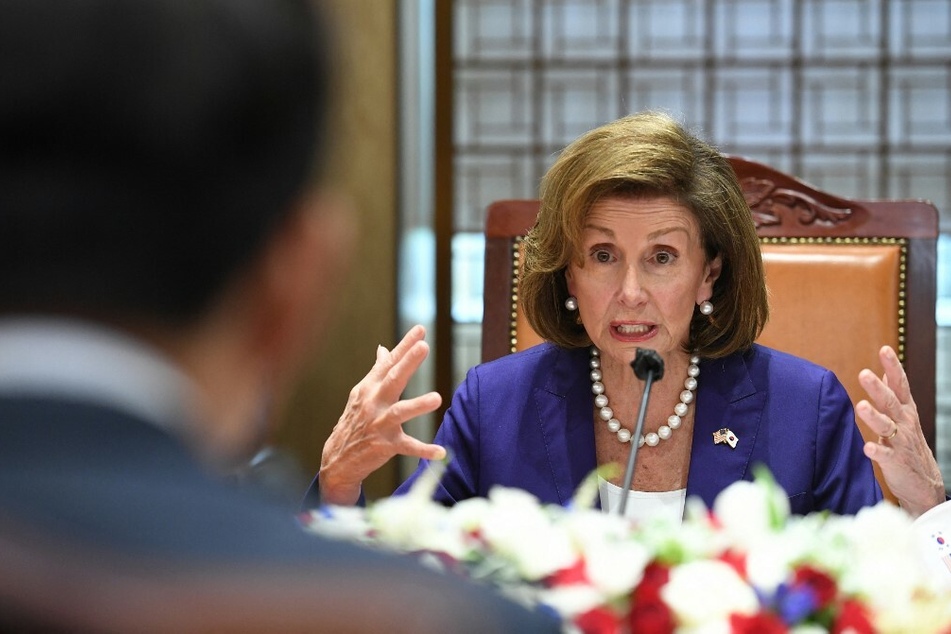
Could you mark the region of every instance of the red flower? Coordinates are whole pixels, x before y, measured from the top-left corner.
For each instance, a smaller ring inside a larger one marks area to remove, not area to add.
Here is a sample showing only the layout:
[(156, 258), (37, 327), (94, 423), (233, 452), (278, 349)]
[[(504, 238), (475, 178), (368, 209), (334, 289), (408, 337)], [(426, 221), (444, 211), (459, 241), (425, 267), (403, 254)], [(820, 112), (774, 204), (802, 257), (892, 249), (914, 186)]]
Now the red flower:
[(645, 602), (649, 602), (660, 601), (660, 589), (669, 581), (670, 571), (669, 567), (659, 563), (655, 560), (646, 566), (641, 581), (632, 594), (632, 602), (635, 604)]
[(580, 558), (572, 565), (555, 572), (547, 578), (546, 583), (550, 587), (565, 585), (582, 584), (589, 582), (586, 572), (586, 566), (584, 560)]
[(670, 568), (653, 560), (646, 568), (641, 581), (632, 594), (629, 618), (629, 631), (641, 634), (671, 634), (675, 628), (675, 620), (671, 611), (660, 597), (660, 590), (669, 580)]
[(618, 634), (622, 631), (621, 627), (622, 623), (620, 616), (615, 612), (604, 607), (597, 607), (575, 618), (574, 623), (579, 630), (585, 634)]
[(668, 606), (658, 598), (657, 600), (637, 603), (632, 606), (629, 618), (629, 631), (638, 634), (673, 634), (676, 625), (674, 617)]
[(731, 632), (734, 634), (784, 634), (788, 631), (786, 626), (783, 622), (777, 615), (767, 612), (761, 612), (751, 615), (730, 614), (730, 620)]
[(728, 550), (721, 554), (718, 559), (725, 563), (735, 570), (738, 575), (743, 579), (747, 579), (746, 562), (746, 554), (732, 550)]
[(846, 599), (843, 603), (839, 612), (836, 616), (832, 625), (831, 634), (843, 634), (846, 632), (857, 634), (875, 634), (875, 629), (869, 619), (868, 611), (862, 603), (853, 599)]
[(829, 605), (837, 595), (838, 589), (835, 581), (831, 576), (824, 572), (810, 566), (803, 566), (796, 569), (793, 582), (793, 585), (800, 586), (807, 586), (814, 592), (817, 604), (817, 609), (823, 609)]

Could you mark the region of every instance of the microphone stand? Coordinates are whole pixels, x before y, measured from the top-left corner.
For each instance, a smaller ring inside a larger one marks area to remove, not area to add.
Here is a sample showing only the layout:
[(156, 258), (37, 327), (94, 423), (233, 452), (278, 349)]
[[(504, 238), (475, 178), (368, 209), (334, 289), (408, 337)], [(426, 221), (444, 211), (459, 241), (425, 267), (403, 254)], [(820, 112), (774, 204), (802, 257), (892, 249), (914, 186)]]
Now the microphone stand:
[(660, 380), (664, 373), (664, 361), (657, 352), (651, 349), (645, 349), (637, 348), (635, 359), (631, 363), (632, 370), (638, 379), (646, 381), (635, 429), (630, 441), (632, 445), (625, 474), (619, 509), (619, 515), (624, 516), (634, 473), (636, 458), (642, 433), (651, 388), (654, 380)]

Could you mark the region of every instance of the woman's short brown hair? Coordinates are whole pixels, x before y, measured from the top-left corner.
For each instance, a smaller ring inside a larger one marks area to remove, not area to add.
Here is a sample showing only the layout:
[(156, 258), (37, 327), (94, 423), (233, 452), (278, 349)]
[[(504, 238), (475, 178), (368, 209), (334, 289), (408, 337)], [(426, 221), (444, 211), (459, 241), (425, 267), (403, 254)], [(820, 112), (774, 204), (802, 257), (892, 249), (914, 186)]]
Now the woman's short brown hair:
[(708, 358), (719, 358), (750, 347), (765, 325), (769, 313), (760, 245), (749, 209), (731, 165), (716, 149), (692, 135), (667, 114), (647, 112), (624, 117), (588, 132), (566, 147), (541, 181), (541, 205), (537, 222), (526, 238), (520, 294), (528, 321), (540, 336), (560, 346), (572, 348), (591, 345), (587, 332), (563, 306), (568, 294), (564, 271), (573, 258), (577, 261), (581, 253), (581, 238), (586, 218), (594, 202), (609, 196), (665, 196), (679, 202), (695, 215), (708, 261), (719, 254), (723, 266), (710, 299), (716, 310), (711, 318), (695, 309), (685, 349)]

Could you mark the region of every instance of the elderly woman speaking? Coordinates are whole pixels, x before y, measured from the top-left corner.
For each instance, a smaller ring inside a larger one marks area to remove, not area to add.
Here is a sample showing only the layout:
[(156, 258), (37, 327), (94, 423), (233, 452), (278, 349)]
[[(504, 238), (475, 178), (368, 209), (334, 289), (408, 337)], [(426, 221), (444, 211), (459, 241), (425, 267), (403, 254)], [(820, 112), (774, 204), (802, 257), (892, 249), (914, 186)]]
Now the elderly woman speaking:
[[(420, 329), (414, 329), (392, 353), (380, 349), (377, 367), (353, 393), (350, 405), (324, 449), (320, 480), (321, 498), (334, 503), (355, 503), (363, 478), (397, 452), (425, 458), (403, 489), (447, 449), (452, 457), (436, 494), (446, 504), (487, 493), (494, 485), (521, 487), (546, 502), (567, 504), (581, 482), (599, 466), (626, 463), (634, 442), (640, 445), (631, 488), (623, 489), (620, 473), (600, 480), (600, 503), (607, 510), (623, 505), (628, 516), (642, 518), (662, 514), (682, 518), (686, 497), (699, 496), (708, 504), (730, 483), (751, 477), (755, 464), (766, 465), (789, 496), (792, 511), (802, 514), (819, 510), (851, 514), (882, 499), (846, 391), (830, 370), (754, 343), (768, 317), (767, 294), (758, 240), (748, 207), (729, 163), (715, 150), (664, 114), (645, 113), (629, 116), (590, 131), (565, 148), (542, 181), (539, 219), (526, 238), (521, 293), (528, 321), (546, 343), (473, 368), (455, 394), (432, 445), (410, 439), (394, 421), (438, 407), (435, 393), (400, 402), (400, 411), (375, 420), (355, 413), (363, 389), (373, 387), (399, 395), (406, 381), (379, 381), (386, 367), (415, 367), (426, 353)], [(630, 371), (638, 348), (654, 349), (664, 361), (664, 379), (654, 382), (640, 437), (634, 437), (635, 419), (646, 385)]]

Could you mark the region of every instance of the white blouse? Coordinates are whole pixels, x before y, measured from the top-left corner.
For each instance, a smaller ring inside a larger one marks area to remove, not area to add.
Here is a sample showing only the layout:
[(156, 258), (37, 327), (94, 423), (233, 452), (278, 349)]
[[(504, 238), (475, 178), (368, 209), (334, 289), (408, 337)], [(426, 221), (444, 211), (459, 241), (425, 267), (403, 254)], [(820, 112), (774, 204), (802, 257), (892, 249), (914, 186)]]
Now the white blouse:
[[(682, 522), (685, 508), (686, 494), (686, 488), (663, 492), (644, 492), (628, 489), (625, 516), (634, 520), (639, 523), (649, 518), (664, 516), (677, 523)], [(599, 490), (602, 511), (606, 513), (617, 513), (624, 491), (619, 487), (604, 479), (599, 477)]]

